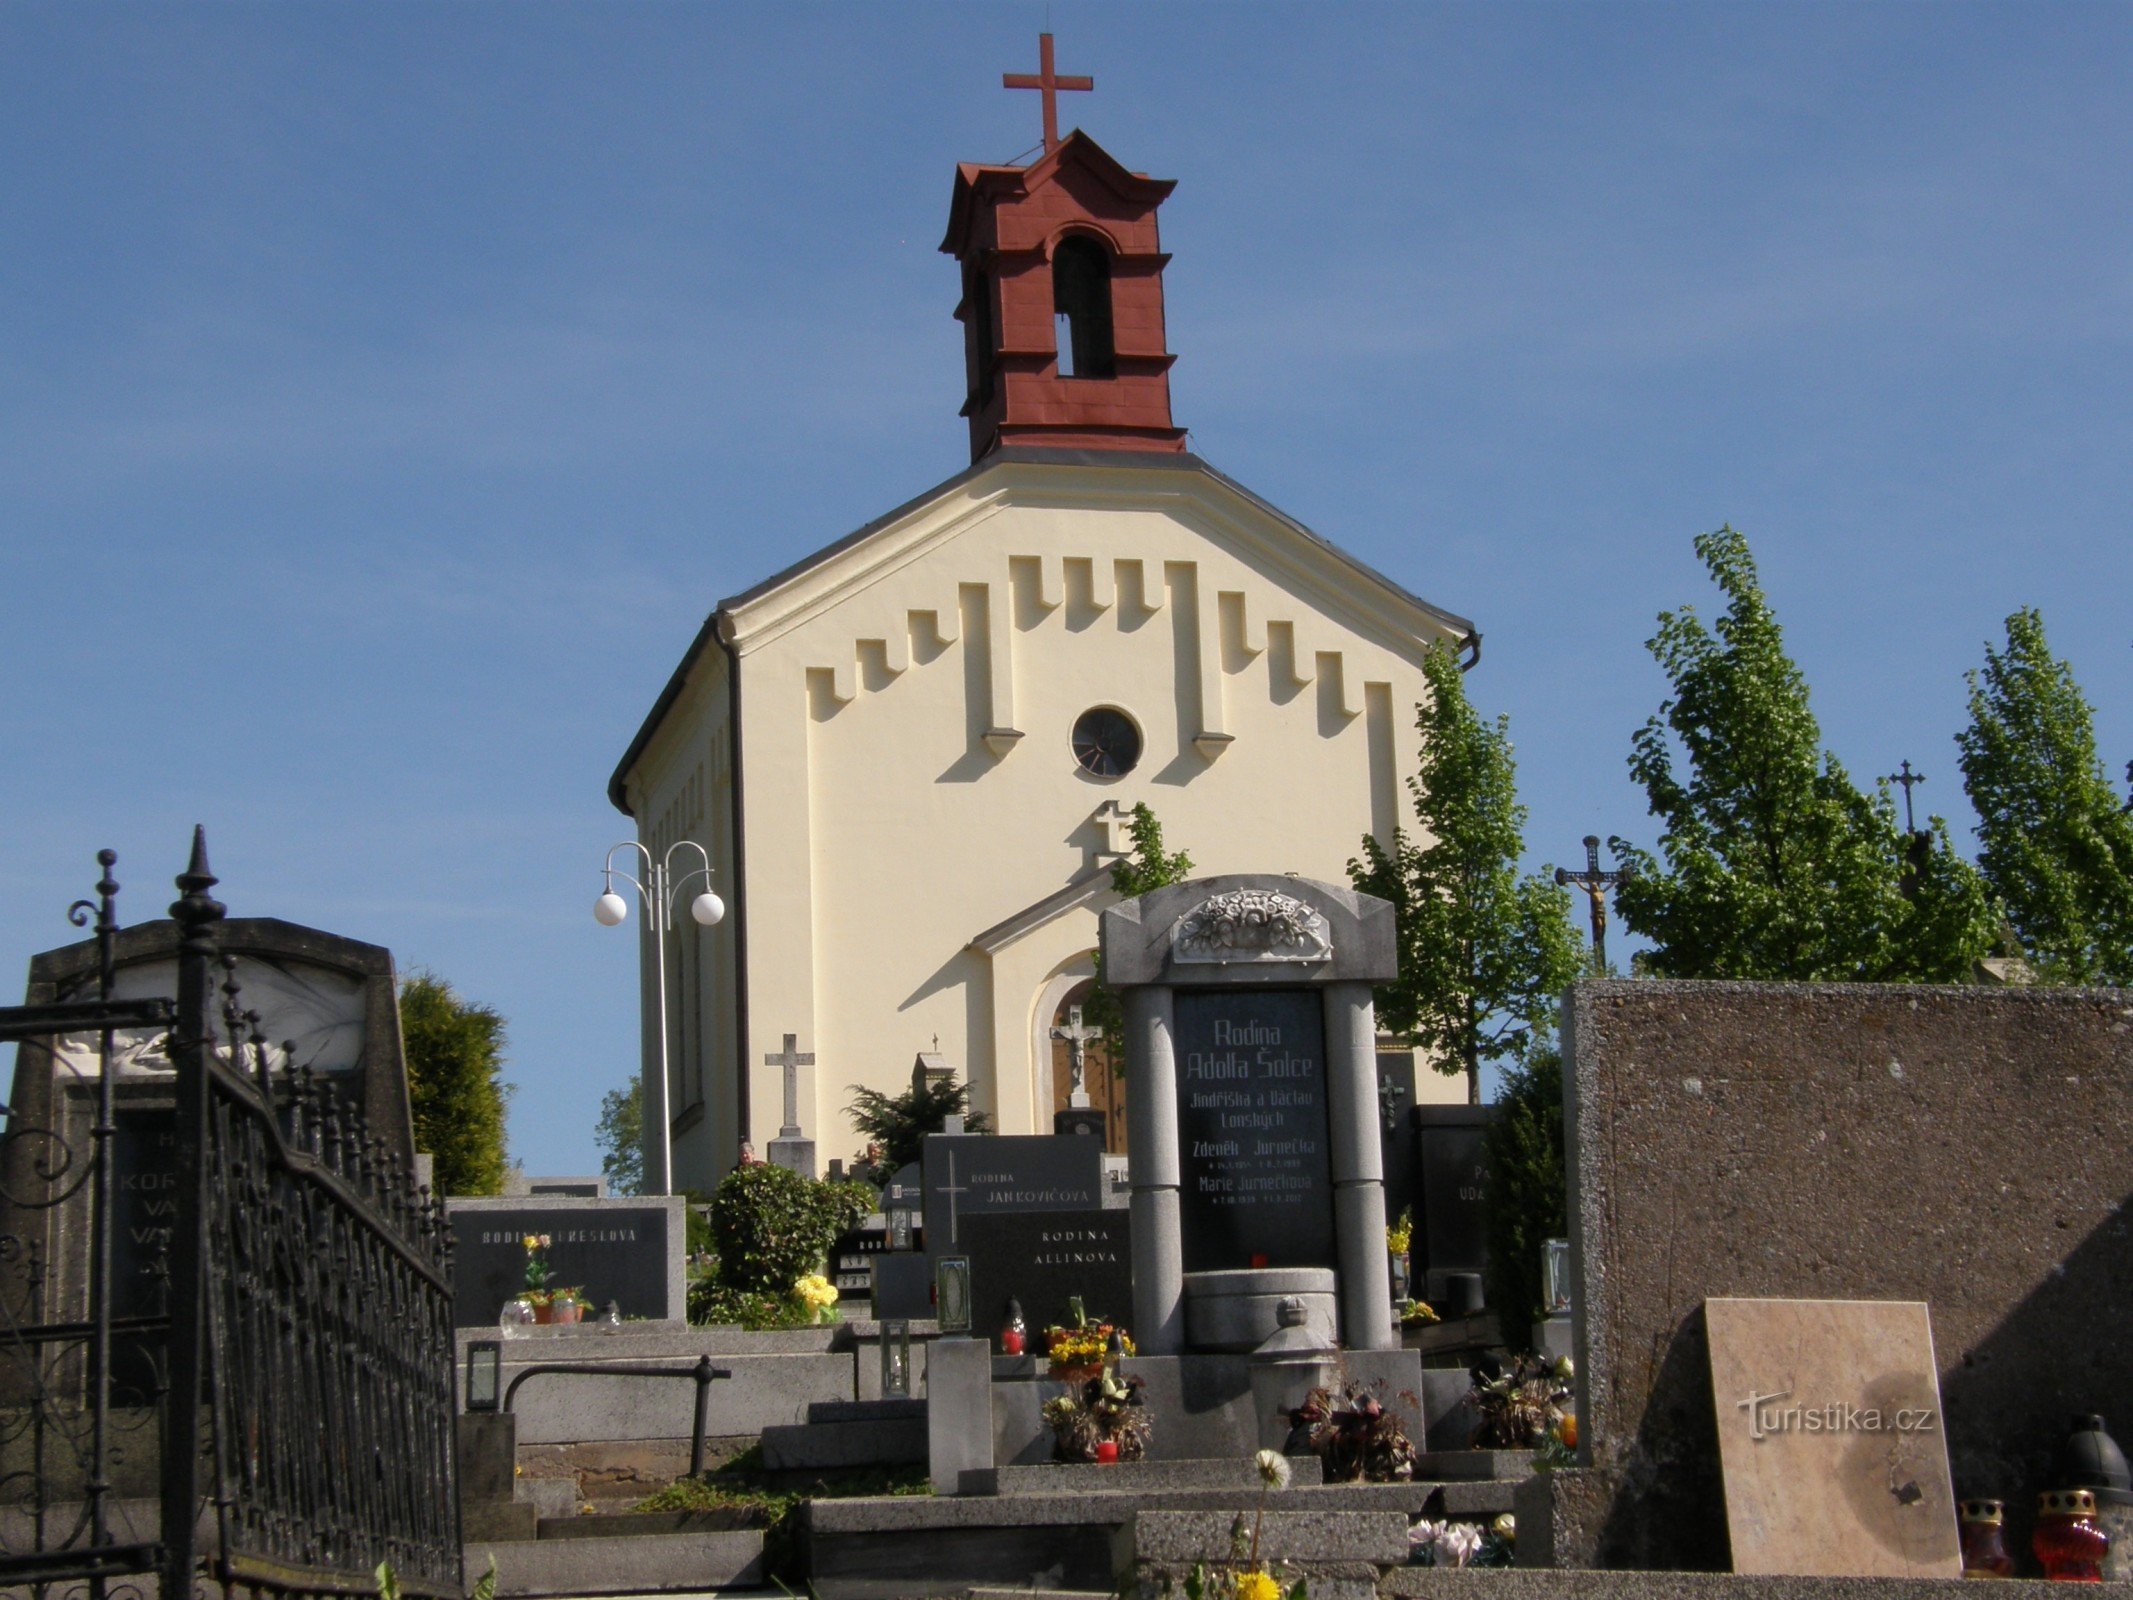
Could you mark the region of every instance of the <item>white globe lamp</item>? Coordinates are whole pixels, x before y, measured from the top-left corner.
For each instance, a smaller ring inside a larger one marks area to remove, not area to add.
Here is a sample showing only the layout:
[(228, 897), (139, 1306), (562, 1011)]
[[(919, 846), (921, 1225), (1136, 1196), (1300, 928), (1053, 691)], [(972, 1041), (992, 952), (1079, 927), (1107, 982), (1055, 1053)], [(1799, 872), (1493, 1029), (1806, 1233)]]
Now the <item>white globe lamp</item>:
[(696, 897), (691, 903), (690, 914), (696, 923), (705, 927), (714, 926), (722, 920), (725, 910), (723, 902), (716, 894), (707, 891)]
[(596, 901), (593, 910), (594, 917), (601, 926), (615, 927), (625, 921), (628, 915), (628, 905), (622, 897), (610, 889), (602, 894)]

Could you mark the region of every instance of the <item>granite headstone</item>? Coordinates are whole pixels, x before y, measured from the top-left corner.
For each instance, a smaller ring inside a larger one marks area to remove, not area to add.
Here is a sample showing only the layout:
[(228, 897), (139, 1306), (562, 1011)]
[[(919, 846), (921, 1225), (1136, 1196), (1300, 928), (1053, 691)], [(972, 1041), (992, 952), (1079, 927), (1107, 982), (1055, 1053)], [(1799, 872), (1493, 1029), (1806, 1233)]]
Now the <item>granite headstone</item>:
[(1132, 1280), (1129, 1213), (1116, 1209), (979, 1214), (961, 1220), (963, 1249), (970, 1259), (974, 1328), (984, 1336), (1002, 1323), (1009, 1298), (1019, 1302), (1033, 1337), (1047, 1326), (1071, 1321), (1069, 1299), (1079, 1296), (1086, 1314), (1122, 1322), (1129, 1318)]
[(558, 1197), (449, 1200), (446, 1207), (454, 1242), (455, 1323), (462, 1328), (495, 1324), (504, 1305), (523, 1290), (527, 1235), (547, 1235), (551, 1287), (577, 1287), (595, 1306), (614, 1301), (626, 1317), (660, 1320), (684, 1318), (684, 1198), (674, 1196), (599, 1200)]
[(1483, 1143), (1491, 1108), (1464, 1106), (1423, 1106), (1415, 1108), (1420, 1200), (1417, 1235), (1425, 1286), (1424, 1298), (1440, 1305), (1456, 1299), (1460, 1282), (1471, 1286), (1481, 1280), (1487, 1264), (1486, 1168)]
[(964, 1217), (989, 1213), (1094, 1210), (1102, 1207), (1102, 1141), (1075, 1135), (1027, 1135), (1015, 1136), (936, 1134), (925, 1138), (922, 1157), (926, 1245), (933, 1254), (965, 1253), (959, 1225)]
[(1323, 1034), (1319, 997), (1306, 989), (1179, 990), (1175, 1002), (1183, 1260), (1186, 1272), (1331, 1265), (1335, 1258)]

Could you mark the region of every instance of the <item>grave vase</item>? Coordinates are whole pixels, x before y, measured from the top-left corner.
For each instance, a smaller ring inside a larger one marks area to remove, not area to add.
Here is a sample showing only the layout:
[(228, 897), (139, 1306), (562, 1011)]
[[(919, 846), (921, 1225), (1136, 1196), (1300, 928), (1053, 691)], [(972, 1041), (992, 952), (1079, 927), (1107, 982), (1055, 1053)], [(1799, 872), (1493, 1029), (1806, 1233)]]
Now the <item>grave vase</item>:
[(574, 1299), (557, 1301), (552, 1308), (551, 1322), (557, 1325), (575, 1325), (581, 1321), (582, 1305)]
[(2097, 1522), (2095, 1495), (2084, 1489), (2045, 1490), (2040, 1496), (2032, 1547), (2046, 1578), (2061, 1581), (2102, 1582), (2102, 1565), (2111, 1542)]

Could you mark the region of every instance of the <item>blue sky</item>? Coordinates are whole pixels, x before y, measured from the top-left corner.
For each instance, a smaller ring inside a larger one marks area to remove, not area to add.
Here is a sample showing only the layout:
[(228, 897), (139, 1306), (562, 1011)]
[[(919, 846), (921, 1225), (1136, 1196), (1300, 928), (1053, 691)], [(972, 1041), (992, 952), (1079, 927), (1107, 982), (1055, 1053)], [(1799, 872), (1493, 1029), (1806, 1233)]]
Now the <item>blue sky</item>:
[(601, 852), (629, 831), (603, 787), (631, 733), (710, 605), (963, 466), (955, 272), (937, 247), (955, 160), (1013, 158), (1038, 140), (1036, 97), (1002, 91), (1050, 15), (1062, 69), (1098, 78), (1061, 110), (1129, 165), (1180, 181), (1163, 215), (1176, 414), (1209, 461), (1486, 634), (1474, 698), (1512, 717), (1536, 862), (1575, 859), (1584, 832), (1652, 838), (1627, 745), (1664, 690), (1642, 646), (1661, 607), (1710, 598), (1689, 541), (1725, 520), (1748, 532), (1831, 744), (1861, 779), (1909, 758), (1930, 777), (1919, 799), (1969, 829), (1952, 750), (1969, 669), (2013, 606), (2034, 603), (2092, 698), (2113, 773), (2132, 755), (2133, 449), (2133, 8), (2097, 5), (1049, 5), (11, 5), (0, 9), (0, 864), (0, 973), (73, 936), (61, 914), (116, 846), (127, 921), (161, 914), (193, 821), (205, 822), (232, 913), (286, 916), (387, 945), (510, 1019), (513, 1152), (535, 1171), (590, 1170), (597, 1099), (635, 1070), (634, 942), (590, 919)]

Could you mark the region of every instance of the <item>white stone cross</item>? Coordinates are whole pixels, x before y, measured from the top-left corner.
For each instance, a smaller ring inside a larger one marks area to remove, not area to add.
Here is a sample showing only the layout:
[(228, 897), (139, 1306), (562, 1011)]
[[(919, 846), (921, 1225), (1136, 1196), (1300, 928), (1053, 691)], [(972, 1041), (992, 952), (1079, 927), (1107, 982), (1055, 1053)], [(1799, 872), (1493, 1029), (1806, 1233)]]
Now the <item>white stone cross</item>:
[(764, 1055), (764, 1064), (783, 1067), (784, 1071), (784, 1125), (780, 1131), (780, 1138), (794, 1139), (802, 1137), (802, 1131), (797, 1122), (797, 1068), (816, 1064), (813, 1052), (800, 1053), (796, 1051), (797, 1036), (788, 1032), (783, 1037), (782, 1052)]
[(1069, 1105), (1073, 1107), (1089, 1107), (1091, 1103), (1084, 1080), (1086, 1046), (1104, 1038), (1104, 1029), (1083, 1023), (1082, 1007), (1069, 1007), (1067, 1025), (1052, 1027), (1050, 1038), (1069, 1043), (1071, 1074)]

